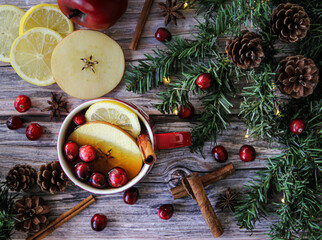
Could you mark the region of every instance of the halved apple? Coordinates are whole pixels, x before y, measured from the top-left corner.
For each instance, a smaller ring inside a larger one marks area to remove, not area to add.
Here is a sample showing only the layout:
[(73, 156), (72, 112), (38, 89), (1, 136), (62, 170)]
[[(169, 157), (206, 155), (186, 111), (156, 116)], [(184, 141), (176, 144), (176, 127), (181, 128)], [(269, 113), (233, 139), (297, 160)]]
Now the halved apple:
[(56, 47), (53, 52), (51, 60), (51, 68), (54, 79), (61, 88), (68, 94), (74, 97), (82, 99), (90, 99), (99, 97), (105, 95), (116, 87), (123, 77), (125, 66), (124, 54), (120, 46), (112, 39), (105, 34), (100, 32), (89, 30), (79, 30), (70, 34), (61, 41)]
[(141, 170), (143, 163), (141, 153), (134, 138), (125, 131), (114, 125), (104, 122), (96, 121), (98, 122), (89, 122), (79, 127), (69, 136), (68, 141), (74, 141), (80, 146), (88, 144), (96, 148), (98, 151), (107, 154), (111, 150), (110, 158), (105, 157), (99, 158), (90, 163), (92, 169), (98, 170), (106, 174), (114, 167), (121, 167), (126, 171), (130, 179), (134, 178)]

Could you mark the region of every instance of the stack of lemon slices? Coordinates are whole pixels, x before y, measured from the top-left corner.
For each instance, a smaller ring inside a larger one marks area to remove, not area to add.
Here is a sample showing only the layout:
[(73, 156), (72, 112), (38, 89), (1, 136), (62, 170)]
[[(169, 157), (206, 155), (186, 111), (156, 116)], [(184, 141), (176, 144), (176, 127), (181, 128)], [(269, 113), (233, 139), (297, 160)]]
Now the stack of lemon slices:
[(51, 71), (50, 66), (52, 51), (58, 43), (64, 37), (73, 31), (73, 24), (60, 10), (57, 5), (45, 4), (40, 4), (33, 7), (26, 12), (14, 6), (8, 5), (0, 5), (0, 61), (11, 63), (18, 75), (27, 82), (40, 86), (45, 86), (55, 83)]

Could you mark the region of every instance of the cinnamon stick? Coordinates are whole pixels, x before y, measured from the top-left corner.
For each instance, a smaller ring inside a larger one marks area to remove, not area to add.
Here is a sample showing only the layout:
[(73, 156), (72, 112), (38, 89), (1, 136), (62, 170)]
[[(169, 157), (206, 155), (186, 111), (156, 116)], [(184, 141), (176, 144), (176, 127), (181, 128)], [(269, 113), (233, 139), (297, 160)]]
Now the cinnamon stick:
[(210, 230), (214, 237), (215, 238), (217, 238), (221, 236), (224, 232), (223, 228), (219, 220), (216, 215), (212, 206), (208, 198), (202, 182), (200, 177), (199, 177), (198, 173), (192, 173), (192, 174), (186, 177), (182, 182), (184, 186), (189, 189), (190, 193), (192, 197), (197, 203), (199, 207), (203, 217)]
[(60, 226), (64, 223), (68, 221), (82, 211), (93, 203), (95, 202), (95, 198), (91, 195), (72, 208), (58, 217), (53, 221), (45, 228), (40, 231), (34, 235), (27, 238), (26, 240), (38, 240), (42, 239), (51, 233)]
[[(232, 163), (229, 164), (213, 172), (200, 177), (202, 182), (203, 186), (206, 186), (221, 180), (225, 178), (235, 172), (235, 171), (234, 167)], [(175, 187), (170, 190), (174, 200), (187, 196), (188, 194), (183, 185), (181, 185), (176, 187)]]
[(136, 50), (143, 31), (145, 25), (152, 6), (153, 0), (145, 0), (145, 1), (140, 17), (135, 30), (132, 40), (130, 44), (129, 49), (134, 50)]
[(138, 137), (138, 145), (142, 155), (143, 161), (145, 164), (152, 165), (156, 160), (156, 156), (151, 142), (148, 134), (144, 133)]

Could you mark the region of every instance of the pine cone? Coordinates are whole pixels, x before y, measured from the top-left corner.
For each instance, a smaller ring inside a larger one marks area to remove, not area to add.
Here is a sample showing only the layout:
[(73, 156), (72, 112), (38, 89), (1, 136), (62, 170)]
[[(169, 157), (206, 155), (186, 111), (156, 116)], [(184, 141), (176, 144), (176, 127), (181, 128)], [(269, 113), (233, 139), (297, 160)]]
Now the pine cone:
[(36, 170), (29, 165), (23, 164), (25, 165), (16, 165), (12, 168), (9, 171), (6, 177), (6, 183), (10, 189), (10, 190), (19, 192), (19, 191), (23, 190), (27, 190), (33, 186), (33, 185), (36, 181)]
[(303, 7), (296, 4), (287, 3), (285, 4), (280, 4), (273, 10), (270, 23), (271, 27), (271, 34), (278, 35), (279, 39), (284, 42), (295, 42), (305, 37), (310, 27), (310, 20), (308, 16)]
[(277, 72), (278, 82), (278, 87), (282, 93), (283, 93), (297, 99), (303, 97), (305, 97), (313, 93), (313, 91), (317, 85), (319, 81), (319, 71), (312, 59), (307, 58), (301, 55), (296, 55), (298, 56), (293, 56), (287, 57), (280, 62), (280, 66)]
[(246, 30), (242, 32), (242, 37), (236, 37), (228, 42), (225, 49), (228, 57), (232, 63), (243, 69), (251, 69), (259, 66), (264, 56), (262, 45), (262, 40), (261, 36), (253, 32), (248, 32), (250, 31)]
[(27, 197), (29, 196), (25, 196), (21, 199), (16, 201), (13, 208), (17, 215), (16, 217), (19, 221), (16, 222), (16, 229), (24, 232), (35, 233), (39, 231), (48, 225), (49, 221), (47, 217), (49, 212), (50, 212), (50, 208), (43, 199), (37, 196)]
[(51, 162), (40, 166), (38, 173), (37, 180), (37, 184), (41, 187), (42, 191), (46, 192), (50, 192), (51, 194), (55, 194), (57, 191), (64, 192), (68, 183), (68, 179), (61, 167), (59, 162), (57, 161), (53, 161)]

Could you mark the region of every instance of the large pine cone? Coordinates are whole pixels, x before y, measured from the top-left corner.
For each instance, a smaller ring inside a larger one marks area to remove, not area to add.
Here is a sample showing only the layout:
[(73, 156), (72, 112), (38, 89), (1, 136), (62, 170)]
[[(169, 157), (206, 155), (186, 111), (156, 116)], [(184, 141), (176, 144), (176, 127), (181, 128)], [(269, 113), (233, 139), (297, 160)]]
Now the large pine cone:
[(59, 162), (57, 161), (53, 161), (51, 162), (40, 166), (38, 173), (37, 182), (37, 184), (41, 187), (42, 191), (46, 192), (50, 192), (51, 194), (55, 194), (57, 191), (64, 192), (68, 183), (68, 179), (61, 167)]
[(36, 181), (36, 170), (30, 166), (25, 164), (23, 165), (16, 165), (12, 168), (9, 171), (6, 177), (6, 183), (10, 190), (19, 192), (21, 190), (27, 190), (33, 186), (33, 185)]
[(236, 37), (228, 42), (225, 49), (228, 57), (232, 63), (236, 65), (242, 69), (251, 69), (259, 66), (264, 56), (262, 45), (262, 39), (260, 35), (253, 32), (248, 32), (250, 31), (246, 30), (242, 32), (242, 37)]
[(32, 233), (39, 232), (43, 228), (47, 226), (49, 222), (47, 217), (49, 212), (50, 212), (50, 208), (43, 199), (37, 196), (27, 197), (29, 196), (25, 196), (21, 199), (16, 201), (13, 208), (17, 215), (16, 217), (19, 221), (16, 222), (16, 229), (20, 231)]
[(295, 42), (305, 37), (310, 27), (310, 20), (308, 16), (303, 7), (296, 4), (287, 3), (285, 4), (280, 4), (273, 10), (270, 23), (271, 27), (271, 33), (278, 36), (281, 41), (286, 42)]
[(278, 87), (282, 93), (283, 93), (297, 99), (303, 97), (305, 97), (313, 93), (313, 91), (317, 85), (319, 81), (319, 71), (312, 59), (307, 58), (301, 55), (296, 55), (298, 56), (293, 56), (287, 57), (280, 62), (280, 67), (279, 67), (277, 76), (278, 78)]

